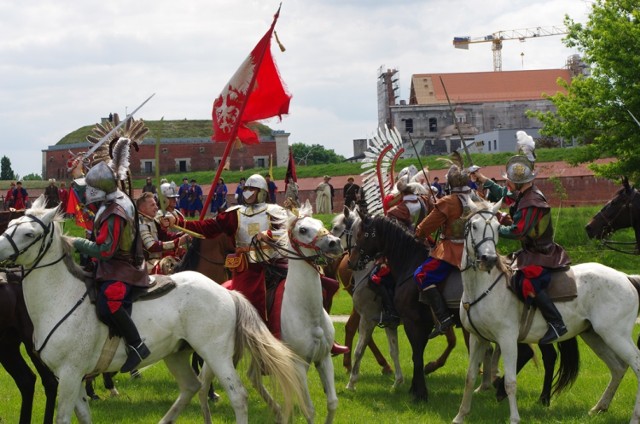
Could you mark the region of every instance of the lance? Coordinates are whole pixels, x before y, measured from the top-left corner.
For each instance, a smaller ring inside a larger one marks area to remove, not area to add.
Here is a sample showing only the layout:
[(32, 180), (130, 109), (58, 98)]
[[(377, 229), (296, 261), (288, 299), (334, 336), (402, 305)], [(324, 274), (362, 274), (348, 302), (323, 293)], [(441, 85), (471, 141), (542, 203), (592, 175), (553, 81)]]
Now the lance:
[(456, 128), (461, 141), (462, 146), (463, 146), (466, 157), (469, 163), (469, 167), (470, 166), (474, 165), (472, 160), (460, 128), (459, 123), (455, 118), (455, 113), (451, 102), (445, 85), (441, 76), (439, 78), (443, 88), (454, 122)]
[(635, 117), (631, 111), (627, 109), (627, 111), (631, 116), (637, 125), (640, 127), (640, 123), (636, 117)]
[(122, 121), (110, 131), (88, 150), (82, 157), (83, 160), (87, 158), (92, 154), (120, 128), (140, 109), (156, 94), (154, 92), (153, 94), (146, 99), (146, 100), (130, 113), (126, 116), (124, 120)]

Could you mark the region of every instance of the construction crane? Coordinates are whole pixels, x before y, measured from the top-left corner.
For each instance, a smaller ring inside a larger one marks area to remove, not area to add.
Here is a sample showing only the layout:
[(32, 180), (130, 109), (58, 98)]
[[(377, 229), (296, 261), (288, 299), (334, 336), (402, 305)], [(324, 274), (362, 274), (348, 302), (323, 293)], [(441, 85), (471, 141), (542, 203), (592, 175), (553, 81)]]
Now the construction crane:
[(492, 45), (494, 71), (502, 71), (502, 59), (501, 55), (502, 45), (502, 41), (507, 40), (518, 40), (523, 42), (528, 38), (534, 38), (559, 35), (567, 34), (567, 28), (555, 26), (549, 26), (547, 27), (539, 27), (522, 29), (499, 31), (492, 34), (481, 37), (474, 38), (469, 36), (461, 37), (454, 37), (453, 44), (455, 48), (468, 49), (470, 44), (490, 42)]

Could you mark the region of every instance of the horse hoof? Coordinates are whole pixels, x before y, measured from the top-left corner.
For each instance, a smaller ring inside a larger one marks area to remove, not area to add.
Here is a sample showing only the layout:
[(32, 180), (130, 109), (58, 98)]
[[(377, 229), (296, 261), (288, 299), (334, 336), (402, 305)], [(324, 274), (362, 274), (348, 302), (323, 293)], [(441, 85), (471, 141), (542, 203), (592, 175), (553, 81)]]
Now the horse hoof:
[(120, 395), (119, 391), (115, 388), (110, 390), (110, 396), (113, 397), (118, 397)]
[(214, 403), (218, 402), (220, 398), (220, 395), (215, 392), (211, 393), (209, 393), (208, 396), (209, 401), (211, 401)]
[(391, 365), (385, 365), (382, 369), (382, 375), (386, 375), (393, 374), (394, 371), (393, 370), (390, 366)]
[(93, 394), (89, 396), (91, 400), (95, 401), (100, 400), (102, 399), (96, 394)]
[(541, 396), (539, 399), (539, 403), (546, 407), (549, 407), (550, 405), (550, 398), (546, 396)]

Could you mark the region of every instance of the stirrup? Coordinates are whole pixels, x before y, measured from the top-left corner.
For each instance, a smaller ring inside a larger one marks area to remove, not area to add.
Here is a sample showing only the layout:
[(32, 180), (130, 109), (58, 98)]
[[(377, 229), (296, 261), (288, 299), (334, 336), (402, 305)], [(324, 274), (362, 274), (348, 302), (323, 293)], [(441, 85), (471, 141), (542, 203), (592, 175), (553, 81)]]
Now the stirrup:
[(447, 317), (447, 318), (443, 320), (438, 324), (435, 325), (433, 330), (430, 335), (429, 333), (428, 339), (432, 339), (438, 336), (443, 335), (445, 334), (447, 330), (455, 324), (453, 319), (451, 318), (453, 317)]
[(547, 323), (549, 328), (543, 337), (539, 340), (538, 344), (547, 344), (552, 343), (556, 340), (568, 332), (567, 328), (562, 322), (556, 325), (551, 323)]

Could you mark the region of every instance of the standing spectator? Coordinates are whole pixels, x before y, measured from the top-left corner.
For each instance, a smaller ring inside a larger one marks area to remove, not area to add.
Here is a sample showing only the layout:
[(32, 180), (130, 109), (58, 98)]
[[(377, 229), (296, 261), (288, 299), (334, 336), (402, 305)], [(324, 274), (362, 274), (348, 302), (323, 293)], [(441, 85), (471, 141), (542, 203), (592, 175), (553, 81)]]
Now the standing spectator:
[(149, 192), (154, 194), (154, 197), (158, 196), (157, 195), (157, 191), (155, 186), (152, 182), (151, 176), (146, 178), (146, 183), (142, 190), (143, 194), (145, 192)]
[(189, 204), (188, 199), (189, 191), (190, 187), (188, 178), (184, 176), (183, 182), (180, 186), (178, 192), (179, 199), (178, 202), (178, 207), (184, 216), (188, 216)]
[(14, 207), (14, 200), (13, 193), (16, 186), (15, 182), (11, 182), (8, 190), (4, 200), (4, 209), (7, 210)]
[(26, 209), (28, 202), (29, 202), (27, 190), (22, 187), (22, 182), (18, 180), (16, 187), (13, 191), (13, 195), (14, 207), (17, 210)]
[(324, 181), (319, 184), (316, 189), (316, 214), (327, 214), (331, 213), (331, 185), (327, 182), (332, 178), (326, 175), (324, 177)]
[(271, 179), (269, 175), (265, 175), (265, 179), (267, 183), (268, 191), (268, 203), (276, 204), (276, 197), (277, 187), (275, 183)]
[(286, 188), (285, 193), (285, 200), (290, 199), (290, 206), (296, 208), (300, 207), (299, 196), (299, 188), (297, 184), (293, 179), (293, 177), (289, 177)]
[(69, 193), (66, 188), (66, 186), (65, 182), (60, 182), (60, 185), (58, 191), (58, 195), (60, 200), (61, 206), (61, 210), (66, 212), (67, 208)]
[(436, 189), (437, 190), (436, 197), (439, 198), (440, 198), (444, 196), (444, 191), (442, 186), (439, 182), (439, 178), (438, 177), (434, 177), (433, 180), (432, 187)]
[(234, 197), (238, 205), (242, 205), (245, 204), (245, 200), (243, 194), (245, 182), (246, 181), (244, 177), (243, 176), (240, 180), (238, 185), (236, 189)]
[(46, 187), (44, 192), (46, 201), (45, 207), (50, 208), (57, 207), (60, 202), (58, 188), (56, 184), (56, 180), (52, 178), (49, 181), (49, 186)]
[(325, 176), (325, 182), (327, 183), (330, 188), (330, 205), (331, 209), (330, 209), (329, 213), (332, 213), (334, 208), (334, 201), (335, 191), (333, 185), (328, 181), (332, 178), (326, 175)]
[(188, 216), (192, 217), (196, 216), (196, 212), (199, 212), (203, 207), (202, 200), (203, 192), (201, 187), (197, 183), (195, 179), (191, 179), (191, 185), (188, 191)]
[(344, 206), (351, 208), (357, 203), (358, 197), (360, 190), (360, 186), (354, 183), (354, 177), (349, 177), (346, 184), (343, 189)]
[(224, 182), (224, 178), (220, 178), (214, 190), (214, 194), (210, 209), (214, 217), (220, 210), (224, 211), (227, 205), (226, 198), (228, 191), (227, 187)]

